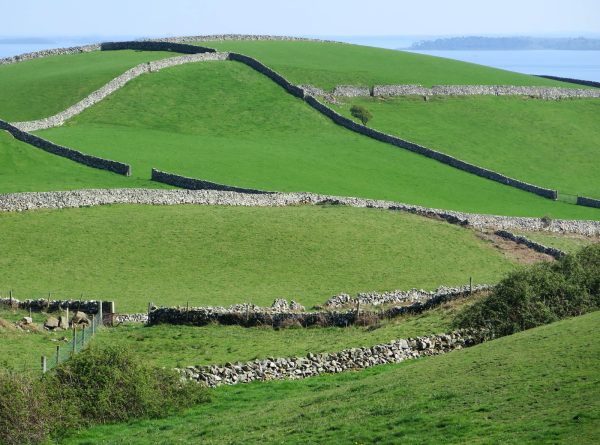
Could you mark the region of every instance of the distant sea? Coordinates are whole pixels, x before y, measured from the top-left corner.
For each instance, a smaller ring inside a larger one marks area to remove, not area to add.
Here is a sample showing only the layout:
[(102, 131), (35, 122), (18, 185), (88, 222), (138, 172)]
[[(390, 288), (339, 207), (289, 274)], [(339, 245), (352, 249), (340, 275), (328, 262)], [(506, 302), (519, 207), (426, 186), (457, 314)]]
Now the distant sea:
[(472, 51), (448, 50), (444, 51), (431, 50), (427, 51), (410, 51), (418, 53), (459, 60), (527, 74), (541, 74), (580, 79), (600, 82), (600, 51), (538, 50), (504, 51)]
[[(460, 60), (528, 74), (542, 74), (596, 81), (600, 81), (600, 51), (561, 51), (547, 50), (531, 51), (410, 51), (419, 53)], [(108, 40), (122, 40), (122, 37), (109, 38), (108, 37), (86, 41), (82, 39), (72, 40), (55, 40), (51, 43), (0, 43), (0, 57), (12, 56), (28, 52), (54, 48), (76, 46)], [(412, 42), (407, 38), (398, 37), (386, 38), (375, 38), (345, 37), (337, 36), (332, 39), (353, 43), (388, 48), (407, 46)]]

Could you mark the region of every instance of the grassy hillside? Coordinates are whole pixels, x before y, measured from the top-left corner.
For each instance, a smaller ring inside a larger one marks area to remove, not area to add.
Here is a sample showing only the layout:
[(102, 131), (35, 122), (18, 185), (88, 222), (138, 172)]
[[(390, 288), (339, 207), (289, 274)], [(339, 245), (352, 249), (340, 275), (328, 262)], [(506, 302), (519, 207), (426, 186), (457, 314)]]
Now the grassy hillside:
[(11, 121), (34, 120), (52, 115), (72, 105), (120, 74), (138, 64), (167, 57), (174, 57), (173, 53), (165, 52), (116, 51), (106, 52), (96, 51), (88, 53), (47, 57), (13, 64), (0, 66), (0, 119)]
[(129, 178), (116, 174), (82, 165), (61, 157), (50, 154), (42, 150), (16, 140), (6, 132), (0, 130), (0, 193), (35, 191), (68, 190), (86, 188), (146, 187), (159, 188), (166, 187), (159, 184), (151, 182), (147, 179), (135, 178)]
[(301, 101), (287, 94), (270, 80), (242, 64), (231, 62), (212, 62), (175, 67), (136, 79), (124, 88), (61, 127), (38, 132), (44, 137), (86, 152), (133, 164), (133, 174), (146, 179), (152, 167), (227, 184), (277, 191), (305, 191), (396, 200), (433, 207), (495, 214), (595, 219), (600, 217), (600, 210), (558, 203), (460, 171), (432, 160), (359, 135), (339, 127)]
[(214, 41), (212, 42), (199, 42), (199, 45), (212, 47), (220, 50), (237, 52), (254, 57), (285, 76), (294, 84), (311, 84), (328, 90), (339, 84), (361, 85), (388, 84), (420, 84), (427, 86), (438, 84), (494, 84), (563, 86), (568, 87), (572, 85), (512, 72), (464, 62), (412, 53), (364, 46), (333, 43), (281, 41)]
[(476, 283), (492, 283), (515, 266), (492, 246), (478, 238), (473, 231), (413, 215), (366, 209), (326, 207), (246, 208), (241, 207), (197, 206), (157, 207), (129, 205), (0, 215), (0, 244), (4, 247), (0, 260), (0, 290), (14, 289), (18, 298), (46, 296), (49, 291), (55, 296), (115, 299), (118, 312), (144, 311), (149, 301), (164, 305), (228, 305), (245, 301), (269, 306), (276, 297), (292, 298), (307, 306), (321, 304), (332, 295), (342, 292), (419, 288), (434, 288), (441, 284), (454, 285), (466, 283), (471, 275)]
[(590, 314), (534, 329), (450, 354), (362, 371), (291, 382), (258, 383), (217, 389), (214, 403), (193, 408), (182, 415), (161, 420), (95, 427), (63, 441), (71, 444), (98, 443), (125, 444), (192, 442), (201, 439), (202, 443), (235, 443), (243, 437), (245, 443), (286, 443), (290, 444), (329, 443), (433, 444), (494, 443), (514, 444), (553, 443), (595, 444), (599, 438), (600, 398), (597, 365), (600, 358), (600, 347), (595, 338), (600, 312)]
[(379, 130), (405, 138), (473, 163), (537, 185), (555, 189), (567, 194), (600, 197), (600, 178), (596, 167), (600, 162), (600, 127), (598, 121), (600, 114), (600, 101), (596, 99), (549, 101), (517, 97), (433, 97), (426, 102), (420, 97), (383, 99), (367, 98), (343, 100), (346, 104), (336, 108), (350, 117), (349, 107), (354, 104), (362, 105), (369, 109), (374, 116), (368, 125)]

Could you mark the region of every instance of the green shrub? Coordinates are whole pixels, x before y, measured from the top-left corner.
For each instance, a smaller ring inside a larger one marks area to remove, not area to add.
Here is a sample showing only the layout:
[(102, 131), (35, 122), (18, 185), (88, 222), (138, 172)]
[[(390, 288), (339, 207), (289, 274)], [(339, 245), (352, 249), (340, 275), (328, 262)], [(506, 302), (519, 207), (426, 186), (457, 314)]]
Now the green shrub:
[(369, 120), (373, 117), (369, 110), (362, 106), (357, 105), (353, 105), (350, 109), (351, 114), (356, 118), (360, 119), (363, 125), (366, 125)]
[(124, 421), (134, 419), (163, 417), (176, 411), (208, 400), (208, 389), (196, 383), (182, 380), (176, 371), (147, 367), (140, 358), (124, 348), (115, 346), (97, 347), (92, 346), (56, 368), (41, 379), (8, 371), (0, 371), (0, 444), (5, 445), (39, 443), (51, 436), (91, 424)]
[(92, 346), (83, 353), (76, 356), (57, 368), (53, 377), (56, 387), (60, 389), (64, 398), (70, 399), (77, 405), (82, 418), (91, 423), (102, 423), (124, 421), (132, 419), (163, 416), (179, 408), (192, 405), (206, 400), (208, 394), (205, 388), (195, 383), (182, 381), (175, 371), (151, 368), (145, 365), (141, 359), (124, 347), (110, 346), (98, 347)]
[(487, 328), (494, 336), (502, 336), (572, 316), (576, 316), (600, 308), (600, 243), (586, 247), (574, 255), (568, 255), (554, 263), (539, 263), (528, 268), (514, 272), (500, 282), (489, 296), (462, 311), (455, 319), (455, 325), (460, 328)]

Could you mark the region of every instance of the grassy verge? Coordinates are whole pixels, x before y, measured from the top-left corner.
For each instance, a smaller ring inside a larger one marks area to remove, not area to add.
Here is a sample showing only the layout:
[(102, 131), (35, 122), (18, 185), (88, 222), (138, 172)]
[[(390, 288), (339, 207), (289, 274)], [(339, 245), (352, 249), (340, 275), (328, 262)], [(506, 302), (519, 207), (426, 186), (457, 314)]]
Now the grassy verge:
[(351, 117), (350, 110), (351, 105), (363, 105), (374, 115), (368, 126), (427, 146), (467, 161), (540, 186), (557, 189), (565, 194), (600, 197), (600, 179), (594, 166), (600, 162), (600, 129), (597, 122), (600, 111), (600, 101), (593, 99), (551, 101), (518, 97), (481, 97), (434, 97), (425, 102), (421, 97), (382, 98), (359, 98), (344, 100), (345, 104), (336, 108), (346, 116)]
[(200, 440), (204, 443), (235, 443), (243, 439), (244, 443), (284, 443), (295, 444), (320, 443), (453, 443), (567, 443), (592, 444), (597, 442), (600, 416), (600, 395), (597, 364), (600, 359), (600, 348), (595, 338), (596, 327), (600, 321), (600, 311), (527, 331), (447, 355), (362, 371), (293, 382), (258, 383), (217, 389), (213, 405), (194, 408), (181, 415), (161, 420), (97, 427), (77, 434), (61, 443), (80, 444), (89, 443), (134, 444)]
[[(176, 67), (136, 79), (124, 88), (61, 127), (39, 132), (42, 136), (85, 152), (132, 164), (135, 177), (146, 179), (152, 167), (222, 183), (267, 190), (288, 191), (304, 191), (395, 200), (432, 207), (495, 214), (565, 218), (598, 219), (600, 210), (550, 200), (463, 172), (435, 161), (353, 133), (336, 125), (304, 103), (288, 95), (277, 85), (244, 65), (233, 62), (210, 62)], [(152, 110), (165, 110), (159, 114)]]
[(235, 51), (254, 57), (285, 76), (294, 84), (311, 84), (328, 90), (339, 84), (361, 85), (386, 84), (421, 84), (427, 86), (435, 84), (493, 84), (570, 86), (563, 83), (474, 64), (436, 57), (385, 49), (362, 46), (333, 43), (278, 41), (212, 41), (198, 44), (228, 51)]
[(209, 206), (153, 206), (129, 205), (5, 214), (0, 214), (0, 242), (4, 252), (0, 260), (0, 289), (14, 289), (16, 298), (45, 297), (51, 291), (54, 298), (93, 298), (114, 299), (119, 312), (144, 311), (149, 301), (163, 305), (228, 305), (245, 301), (269, 306), (276, 297), (294, 298), (306, 306), (321, 304), (329, 297), (340, 292), (355, 293), (361, 291), (420, 288), (465, 284), (471, 275), (476, 283), (493, 283), (515, 266), (491, 245), (477, 237), (472, 231), (445, 223), (413, 215), (386, 211), (329, 206), (308, 207), (260, 208)]
[(106, 83), (137, 64), (172, 56), (170, 52), (145, 52), (128, 50), (107, 52), (96, 51), (88, 53), (56, 56), (37, 59), (9, 65), (0, 66), (0, 119), (11, 121), (18, 121), (38, 119), (52, 115), (69, 107)]

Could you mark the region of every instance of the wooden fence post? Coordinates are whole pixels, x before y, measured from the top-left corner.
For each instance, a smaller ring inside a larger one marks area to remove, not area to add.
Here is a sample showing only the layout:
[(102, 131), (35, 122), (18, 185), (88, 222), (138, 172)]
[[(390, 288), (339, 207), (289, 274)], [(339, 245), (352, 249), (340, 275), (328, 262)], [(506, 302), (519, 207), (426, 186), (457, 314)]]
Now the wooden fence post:
[(469, 293), (472, 294), (472, 277), (470, 277), (469, 280)]
[(46, 356), (42, 356), (41, 359), (42, 373), (45, 374), (47, 370), (47, 361)]
[(60, 345), (57, 345), (56, 350), (56, 366), (58, 366), (60, 358)]

